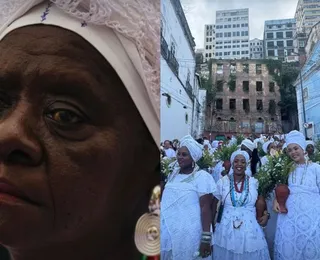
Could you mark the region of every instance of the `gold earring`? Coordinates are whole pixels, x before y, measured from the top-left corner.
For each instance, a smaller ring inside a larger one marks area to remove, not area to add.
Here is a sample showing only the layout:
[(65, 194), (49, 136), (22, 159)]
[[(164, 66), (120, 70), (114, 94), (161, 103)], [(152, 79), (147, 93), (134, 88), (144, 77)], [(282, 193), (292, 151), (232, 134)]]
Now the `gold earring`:
[(159, 259), (160, 251), (160, 205), (161, 189), (159, 185), (154, 188), (150, 199), (149, 206), (149, 212), (142, 215), (137, 222), (135, 230), (134, 240), (138, 251), (144, 255), (144, 259), (148, 259), (148, 257), (152, 257), (155, 259)]

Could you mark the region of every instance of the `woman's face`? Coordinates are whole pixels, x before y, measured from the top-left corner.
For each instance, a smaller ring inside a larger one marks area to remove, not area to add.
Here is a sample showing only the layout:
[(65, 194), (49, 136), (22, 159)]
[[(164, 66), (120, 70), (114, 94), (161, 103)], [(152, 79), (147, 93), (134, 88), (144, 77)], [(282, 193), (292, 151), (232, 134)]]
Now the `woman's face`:
[(182, 146), (184, 147), (182, 147), (178, 149), (177, 158), (178, 163), (181, 169), (191, 168), (192, 166), (193, 160), (187, 147)]
[(269, 154), (272, 149), (275, 150), (278, 148), (276, 147), (275, 143), (271, 143), (268, 147), (268, 153), (269, 151)]
[[(136, 219), (147, 209), (149, 192), (158, 181), (157, 169), (159, 162), (159, 152), (125, 88), (113, 69), (93, 47), (76, 34), (54, 26), (29, 26), (13, 31), (0, 42), (0, 208), (0, 244), (13, 247), (32, 246), (57, 242), (71, 241), (92, 235), (113, 236), (113, 242), (120, 235), (119, 228), (133, 230)], [(9, 182), (27, 198), (19, 199), (3, 194), (2, 182)], [(130, 214), (132, 221), (126, 220)], [(131, 172), (140, 172), (138, 176)], [(125, 138), (130, 135), (135, 138)]]
[(243, 175), (245, 173), (246, 167), (246, 160), (244, 156), (240, 154), (236, 156), (233, 163), (233, 170), (235, 175)]
[(308, 154), (309, 155), (313, 155), (314, 153), (314, 146), (312, 144), (308, 144), (310, 145), (307, 145), (306, 150)]
[(297, 163), (304, 163), (304, 152), (302, 148), (297, 144), (289, 144), (287, 148), (287, 154), (289, 155), (291, 159)]

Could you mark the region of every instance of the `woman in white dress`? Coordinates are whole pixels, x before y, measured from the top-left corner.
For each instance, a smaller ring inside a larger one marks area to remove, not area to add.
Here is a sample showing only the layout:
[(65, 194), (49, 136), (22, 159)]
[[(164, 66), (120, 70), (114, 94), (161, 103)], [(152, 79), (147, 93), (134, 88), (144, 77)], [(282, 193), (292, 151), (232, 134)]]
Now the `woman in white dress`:
[(270, 258), (267, 244), (264, 235), (262, 227), (268, 222), (268, 216), (266, 213), (257, 223), (256, 216), (256, 210), (255, 205), (258, 194), (258, 184), (257, 180), (245, 174), (246, 167), (249, 161), (249, 157), (246, 151), (237, 151), (232, 154), (231, 159), (233, 174), (225, 176), (218, 181), (216, 190), (214, 193), (216, 203), (220, 199), (223, 208), (223, 212), (219, 209), (217, 221), (213, 238), (213, 260), (269, 260)]
[[(275, 260), (320, 260), (320, 196), (319, 192), (320, 188), (320, 165), (306, 161), (305, 156), (306, 142), (303, 134), (297, 131), (292, 131), (286, 136), (287, 152), (289, 156), (293, 159), (296, 164), (295, 170), (290, 174), (288, 179), (290, 192), (286, 205), (288, 212), (287, 214), (278, 214), (277, 225), (275, 240)], [(274, 207), (275, 211), (279, 212), (279, 206), (275, 199)]]
[(268, 156), (270, 156), (270, 152), (273, 148), (274, 151), (276, 148), (276, 146), (273, 140), (268, 140), (270, 141), (265, 142), (262, 147), (263, 150), (266, 155), (261, 158), (261, 165), (264, 165), (268, 163)]
[(161, 260), (183, 260), (202, 259), (211, 260), (211, 243), (212, 239), (211, 226), (211, 205), (213, 197), (212, 194), (215, 190), (216, 186), (210, 174), (198, 168), (195, 163), (202, 157), (202, 146), (198, 143), (190, 135), (183, 138), (180, 142), (180, 147), (177, 154), (177, 159), (179, 166), (169, 176), (163, 194), (161, 204)]

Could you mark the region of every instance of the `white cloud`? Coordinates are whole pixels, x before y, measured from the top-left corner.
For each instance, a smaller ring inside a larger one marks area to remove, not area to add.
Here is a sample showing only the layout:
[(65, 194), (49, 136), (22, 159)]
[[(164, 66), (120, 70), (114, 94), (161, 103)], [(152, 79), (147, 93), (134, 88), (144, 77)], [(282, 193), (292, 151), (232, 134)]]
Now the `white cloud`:
[(244, 8), (249, 8), (249, 21), (250, 39), (257, 38), (263, 39), (264, 22), (267, 20), (279, 19), (294, 18), (294, 16), (298, 0), (232, 0), (181, 0), (181, 3), (185, 11), (185, 12), (189, 26), (196, 43), (196, 48), (203, 48), (204, 38), (204, 24), (215, 24), (215, 19), (216, 11), (221, 10)]

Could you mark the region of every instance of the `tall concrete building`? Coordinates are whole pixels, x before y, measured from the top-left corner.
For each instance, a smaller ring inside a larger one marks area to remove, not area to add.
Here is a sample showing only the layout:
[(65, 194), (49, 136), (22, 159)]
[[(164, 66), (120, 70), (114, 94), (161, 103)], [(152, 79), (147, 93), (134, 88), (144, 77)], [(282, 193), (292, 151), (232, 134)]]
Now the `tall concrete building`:
[(248, 8), (244, 9), (226, 10), (216, 12), (216, 32), (215, 55), (216, 59), (241, 59), (250, 58), (249, 35), (249, 9)]
[(271, 20), (265, 21), (264, 30), (264, 43), (265, 57), (268, 58), (278, 59), (285, 60), (285, 57), (290, 56), (292, 53), (297, 52), (297, 45), (294, 37), (296, 29), (296, 23), (295, 19), (283, 19), (279, 20)]
[(213, 24), (209, 24), (211, 25), (205, 25), (204, 40), (204, 61), (207, 61), (215, 57), (215, 25)]
[(263, 59), (264, 57), (264, 52), (263, 48), (264, 48), (263, 44), (263, 40), (261, 40), (256, 38), (249, 41), (250, 45), (250, 58), (253, 59)]
[(314, 25), (320, 21), (320, 0), (299, 0), (296, 8), (295, 17), (297, 25), (297, 32), (300, 33), (305, 33), (308, 35)]

